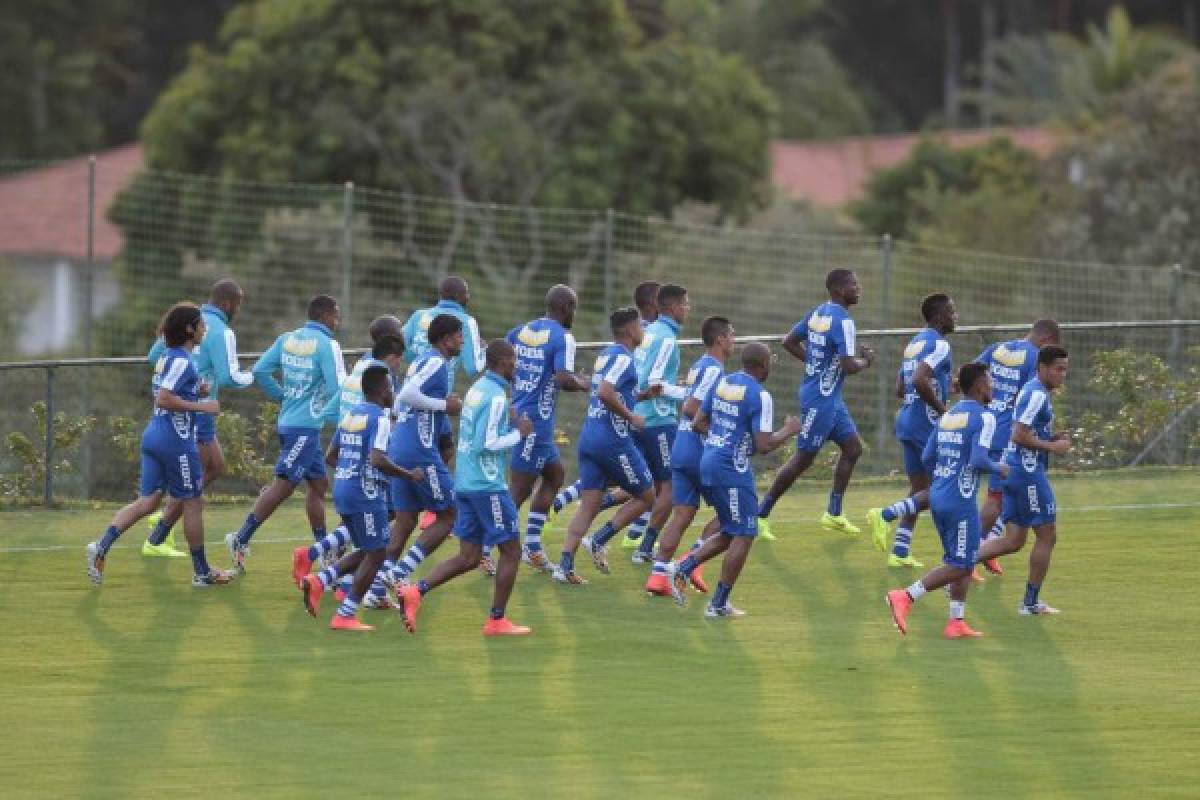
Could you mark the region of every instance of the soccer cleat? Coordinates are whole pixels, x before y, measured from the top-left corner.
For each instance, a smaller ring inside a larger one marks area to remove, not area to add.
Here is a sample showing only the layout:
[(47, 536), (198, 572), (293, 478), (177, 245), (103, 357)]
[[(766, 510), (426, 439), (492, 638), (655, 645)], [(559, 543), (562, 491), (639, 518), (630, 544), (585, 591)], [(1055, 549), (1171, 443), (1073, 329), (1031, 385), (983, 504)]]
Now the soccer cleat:
[(636, 536), (631, 532), (627, 532), (621, 541), (621, 545), (622, 549), (633, 549), (637, 548), (641, 538), (641, 534)]
[(1018, 609), (1018, 614), (1025, 616), (1047, 615), (1060, 614), (1060, 610), (1045, 603), (1040, 601), (1031, 605), (1021, 604)]
[(146, 557), (165, 557), (172, 558), (187, 557), (188, 554), (176, 549), (165, 541), (159, 545), (151, 544), (148, 540), (143, 542), (141, 550), (141, 554)]
[(489, 577), (495, 577), (497, 570), (496, 564), (490, 555), (484, 554), (481, 558), (478, 567), (483, 573)]
[(706, 606), (704, 614), (706, 618), (737, 618), (745, 616), (746, 612), (727, 603), (723, 606), (719, 607), (710, 604)]
[(687, 586), (687, 578), (677, 572), (677, 565), (673, 562), (668, 565), (668, 572), (666, 576), (668, 580), (668, 587), (670, 591), (670, 595), (677, 605), (681, 606), (685, 606), (687, 602), (685, 591)]
[(205, 575), (194, 574), (192, 580), (192, 586), (198, 588), (203, 588), (218, 585), (226, 585), (232, 583), (234, 576), (234, 572), (211, 568), (210, 571)]
[(987, 571), (997, 576), (1004, 576), (1004, 571), (1000, 563), (997, 558), (991, 558), (982, 562)]
[(882, 516), (882, 508), (872, 508), (867, 511), (866, 516), (867, 522), (871, 532), (874, 546), (882, 553), (888, 553), (888, 548), (887, 543), (890, 532), (890, 525)]
[[(348, 596), (348, 592), (343, 588), (339, 585), (334, 591), (334, 595), (335, 599), (339, 604), (345, 601)], [(389, 600), (389, 608), (391, 606)]]
[(890, 609), (896, 628), (903, 634), (907, 634), (907, 625), (906, 620), (914, 602), (904, 589), (898, 589), (887, 592), (886, 601)]
[(105, 562), (105, 556), (100, 553), (98, 542), (92, 542), (87, 545), (86, 551), (87, 557), (87, 574), (92, 583), (96, 585), (101, 585), (103, 580), (103, 573)]
[(550, 561), (542, 550), (531, 550), (525, 546), (522, 551), (522, 562), (539, 571), (545, 573), (552, 573), (554, 566)]
[(654, 557), (652, 553), (647, 553), (639, 549), (634, 551), (631, 557), (631, 562), (636, 565), (652, 564), (654, 560)]
[(532, 634), (532, 628), (525, 626), (516, 625), (506, 618), (499, 619), (489, 619), (482, 628), (483, 635), (488, 637), (495, 636), (517, 636)]
[(835, 515), (825, 512), (821, 518), (820, 522), (821, 526), (825, 529), (850, 535), (857, 535), (862, 532), (857, 526), (853, 525), (848, 518), (843, 515)]
[(552, 574), (553, 580), (558, 583), (568, 585), (585, 585), (589, 582), (577, 574), (573, 571), (569, 572), (564, 572), (560, 566), (556, 566)]
[(970, 576), (971, 581), (975, 583), (982, 583), (986, 580), (978, 565), (975, 565), (972, 569)]
[(915, 568), (923, 567), (924, 564), (911, 555), (902, 557), (893, 553), (888, 555), (888, 567), (894, 567), (898, 568), (902, 567)]
[(610, 566), (607, 557), (607, 547), (602, 545), (597, 545), (591, 536), (585, 536), (581, 543), (591, 556), (596, 569), (603, 574), (611, 574)]
[(241, 573), (245, 573), (245, 564), (246, 558), (249, 552), (249, 547), (239, 543), (237, 532), (231, 532), (225, 535), (225, 544), (230, 554), (234, 569)]
[(950, 619), (944, 629), (943, 634), (944, 638), (951, 639), (980, 637), (985, 634), (972, 628), (962, 619)]
[(645, 585), (645, 591), (648, 595), (664, 597), (673, 596), (672, 583), (666, 574), (655, 573), (651, 573)]
[(437, 515), (430, 511), (424, 511), (419, 517), (419, 528), (422, 530), (428, 529), (437, 519)]
[(699, 565), (689, 574), (689, 580), (694, 589), (698, 592), (705, 594), (709, 593), (709, 588), (704, 580), (703, 573), (703, 565)]
[(336, 614), (332, 617), (329, 628), (333, 630), (358, 631), (368, 632), (374, 630), (374, 626), (362, 622), (356, 617), (348, 617), (340, 614)]
[[(363, 602), (363, 607), (374, 610), (393, 610), (395, 606), (386, 594), (378, 596), (368, 592)], [(341, 600), (344, 600), (344, 591)]]
[(156, 529), (158, 524), (163, 518), (163, 511), (157, 511), (152, 513), (145, 518), (146, 527), (152, 532)]
[(293, 554), (292, 575), (295, 585), (300, 586), (304, 577), (310, 573), (312, 566), (312, 562), (308, 554), (309, 547), (305, 546), (294, 548)]
[(321, 598), (325, 590), (323, 584), (317, 576), (313, 575), (305, 575), (302, 579), (299, 585), (301, 594), (301, 598), (306, 610), (311, 616), (316, 617), (319, 607)]
[(774, 541), (778, 538), (773, 534), (771, 525), (767, 519), (759, 516), (756, 523), (758, 537), (768, 541)]
[(409, 585), (402, 588), (398, 592), (400, 603), (400, 610), (403, 615), (405, 626), (410, 633), (415, 633), (417, 617), (422, 601), (421, 593), (416, 586)]

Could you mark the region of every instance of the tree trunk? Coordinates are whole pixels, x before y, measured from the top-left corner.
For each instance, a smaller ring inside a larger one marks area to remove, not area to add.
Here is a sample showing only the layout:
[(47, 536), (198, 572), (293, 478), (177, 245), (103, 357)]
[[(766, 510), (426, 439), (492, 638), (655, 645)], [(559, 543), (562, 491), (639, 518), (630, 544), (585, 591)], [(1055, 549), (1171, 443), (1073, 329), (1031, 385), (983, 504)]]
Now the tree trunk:
[(959, 97), (959, 73), (961, 54), (961, 41), (958, 16), (957, 0), (942, 0), (945, 39), (943, 84), (945, 125), (949, 128), (958, 127)]

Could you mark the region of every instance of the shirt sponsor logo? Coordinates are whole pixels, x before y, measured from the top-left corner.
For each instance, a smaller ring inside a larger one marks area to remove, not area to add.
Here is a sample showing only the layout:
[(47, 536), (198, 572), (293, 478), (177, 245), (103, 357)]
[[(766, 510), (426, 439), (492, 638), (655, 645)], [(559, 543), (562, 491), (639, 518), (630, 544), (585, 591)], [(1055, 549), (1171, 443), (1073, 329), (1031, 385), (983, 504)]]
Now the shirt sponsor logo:
[(318, 346), (318, 340), (310, 338), (303, 338), (294, 336), (290, 336), (284, 341), (283, 348), (286, 353), (296, 356), (311, 356), (315, 354)]

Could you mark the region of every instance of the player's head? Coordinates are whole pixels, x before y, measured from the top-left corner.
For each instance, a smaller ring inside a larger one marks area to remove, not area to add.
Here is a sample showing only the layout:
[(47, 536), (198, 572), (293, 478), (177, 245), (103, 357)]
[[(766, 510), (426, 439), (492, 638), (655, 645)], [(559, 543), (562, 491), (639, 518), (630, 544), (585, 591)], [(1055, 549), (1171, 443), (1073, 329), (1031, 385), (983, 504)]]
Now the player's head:
[(1061, 330), (1059, 325), (1054, 319), (1038, 319), (1033, 325), (1026, 339), (1039, 349), (1051, 345), (1061, 345)]
[(637, 347), (642, 342), (643, 332), (640, 321), (640, 315), (637, 309), (627, 307), (615, 310), (610, 316), (610, 329), (615, 342), (622, 343), (632, 348)]
[(690, 311), (690, 304), (687, 289), (681, 286), (673, 284), (665, 284), (659, 288), (656, 297), (656, 304), (660, 314), (665, 314), (681, 324), (685, 322)]
[(732, 354), (735, 343), (735, 331), (730, 321), (726, 318), (718, 316), (711, 316), (704, 319), (701, 324), (701, 336), (705, 346), (723, 361)]
[(958, 375), (958, 383), (963, 396), (972, 398), (985, 406), (992, 401), (992, 384), (988, 365), (976, 362), (963, 365), (960, 369)]
[(405, 349), (405, 344), (402, 336), (389, 334), (383, 336), (376, 340), (372, 348), (371, 354), (375, 359), (384, 362), (392, 372), (398, 372), (402, 366)]
[(449, 314), (439, 314), (432, 321), (427, 331), (427, 336), (429, 343), (446, 357), (454, 357), (460, 354), (463, 346), (463, 326), (461, 320), (456, 316)]
[(340, 309), (336, 300), (332, 296), (322, 294), (314, 297), (310, 300), (308, 307), (308, 319), (322, 324), (332, 331), (336, 331), (340, 325)]
[(657, 304), (657, 297), (661, 284), (656, 281), (644, 281), (636, 286), (634, 292), (634, 303), (642, 318), (648, 322), (653, 321), (657, 318), (659, 311)]
[(194, 303), (182, 302), (171, 307), (166, 313), (161, 321), (159, 331), (168, 347), (190, 347), (200, 342), (205, 332), (205, 326), (201, 311)]
[(545, 301), (547, 316), (557, 321), (565, 328), (570, 329), (572, 326), (578, 303), (577, 295), (572, 288), (563, 284), (556, 284), (547, 293)]
[(390, 408), (394, 401), (390, 370), (380, 365), (372, 365), (364, 369), (361, 380), (361, 386), (364, 398), (384, 408)]
[(832, 300), (848, 307), (858, 303), (861, 296), (861, 288), (856, 274), (852, 270), (841, 268), (829, 271), (826, 281), (826, 287)]
[(761, 342), (750, 342), (743, 347), (741, 357), (743, 370), (760, 381), (765, 381), (769, 375), (772, 358), (772, 354), (769, 347)]
[(210, 304), (219, 308), (224, 312), (229, 320), (233, 320), (239, 311), (244, 299), (244, 293), (240, 286), (232, 279), (224, 278), (214, 283), (210, 290), (209, 300)]
[(403, 337), (403, 323), (394, 315), (387, 314), (375, 318), (368, 326), (368, 333), (372, 343), (379, 342), (384, 336), (394, 336)]
[(470, 296), (469, 289), (466, 281), (460, 277), (456, 276), (450, 276), (443, 279), (439, 285), (439, 295), (441, 299), (450, 300), (455, 302), (464, 307), (469, 306)]
[(515, 369), (516, 358), (515, 349), (506, 339), (498, 338), (490, 341), (487, 346), (485, 356), (487, 369), (496, 373), (508, 380), (513, 380)]
[(1069, 365), (1069, 358), (1066, 349), (1058, 345), (1048, 345), (1040, 349), (1037, 362), (1038, 366), (1038, 378), (1048, 389), (1055, 390), (1065, 384)]
[(958, 317), (956, 307), (949, 295), (942, 293), (936, 293), (928, 296), (922, 301), (921, 312), (926, 324), (930, 327), (942, 333), (949, 333), (955, 329)]

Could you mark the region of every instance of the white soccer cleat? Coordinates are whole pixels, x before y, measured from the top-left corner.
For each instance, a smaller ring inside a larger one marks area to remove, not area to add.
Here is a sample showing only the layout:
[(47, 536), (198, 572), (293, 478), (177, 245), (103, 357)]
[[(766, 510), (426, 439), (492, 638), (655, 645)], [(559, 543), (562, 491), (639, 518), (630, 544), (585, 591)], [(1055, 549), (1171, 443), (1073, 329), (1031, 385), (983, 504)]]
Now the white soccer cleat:
[(1060, 614), (1060, 610), (1043, 602), (1039, 602), (1032, 605), (1021, 604), (1018, 609), (1018, 614), (1025, 616), (1047, 615)]
[(588, 582), (574, 572), (565, 572), (561, 566), (555, 566), (551, 576), (555, 582), (566, 585), (584, 585)]
[(610, 567), (607, 557), (607, 547), (603, 545), (597, 545), (591, 536), (585, 536), (581, 543), (591, 556), (595, 567), (600, 572), (607, 575), (611, 573)]
[(527, 547), (523, 547), (521, 561), (536, 570), (545, 573), (552, 573), (554, 566), (550, 561), (543, 550), (532, 551)]
[(92, 583), (96, 585), (101, 585), (103, 581), (103, 573), (105, 556), (100, 553), (98, 542), (92, 542), (87, 545), (86, 552), (87, 574)]
[(249, 553), (249, 547), (241, 545), (238, 541), (238, 536), (237, 532), (231, 532), (225, 535), (225, 543), (230, 555), (234, 569), (240, 573), (245, 573), (245, 564), (246, 558)]
[(646, 553), (640, 550), (635, 550), (631, 557), (632, 564), (638, 565), (653, 564), (654, 558), (652, 554)]
[(726, 605), (719, 607), (709, 604), (706, 608), (704, 613), (706, 618), (737, 618), (745, 616), (746, 612), (727, 603)]

